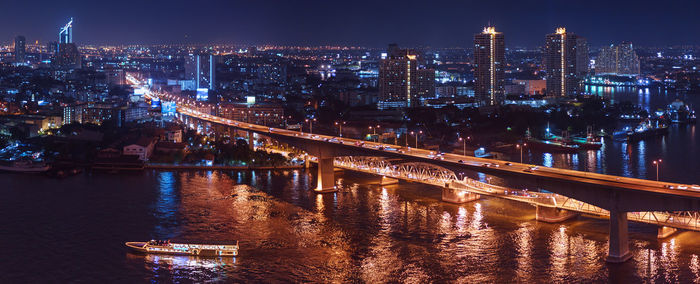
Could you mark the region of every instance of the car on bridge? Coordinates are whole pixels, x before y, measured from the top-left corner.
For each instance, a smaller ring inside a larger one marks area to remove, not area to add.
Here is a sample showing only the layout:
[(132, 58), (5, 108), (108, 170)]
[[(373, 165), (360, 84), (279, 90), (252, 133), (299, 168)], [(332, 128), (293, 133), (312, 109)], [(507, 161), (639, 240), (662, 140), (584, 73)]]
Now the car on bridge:
[(522, 171), (529, 172), (533, 172), (539, 168), (538, 166), (533, 166), (529, 167)]

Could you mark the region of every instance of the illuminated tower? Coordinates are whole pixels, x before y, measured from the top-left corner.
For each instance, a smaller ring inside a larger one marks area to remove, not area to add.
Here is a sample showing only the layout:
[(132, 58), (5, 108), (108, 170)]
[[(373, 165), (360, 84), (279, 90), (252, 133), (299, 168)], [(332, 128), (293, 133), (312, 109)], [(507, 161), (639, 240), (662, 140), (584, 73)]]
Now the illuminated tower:
[(501, 32), (496, 32), (495, 27), (485, 27), (482, 33), (476, 34), (474, 37), (475, 50), (474, 48), (474, 60), (475, 70), (474, 74), (475, 80), (475, 95), (481, 106), (492, 105), (497, 105), (502, 103), (505, 95), (504, 84), (505, 77), (504, 73), (505, 61), (505, 51), (504, 36)]
[(596, 60), (595, 69), (595, 74), (610, 74), (632, 76), (640, 75), (640, 61), (633, 48), (633, 44), (624, 42), (618, 45), (612, 45), (602, 48)]
[(24, 36), (18, 36), (15, 38), (14, 47), (14, 52), (15, 62), (20, 63), (24, 62), (26, 58), (26, 40)]
[(59, 45), (62, 44), (69, 43), (73, 43), (72, 31), (72, 27), (73, 19), (72, 17), (69, 22), (62, 28), (60, 29), (59, 36)]
[(215, 89), (215, 64), (216, 64), (214, 55), (208, 54), (190, 54), (185, 61), (185, 79), (191, 81), (192, 83), (189, 89), (207, 89), (211, 90)]
[(59, 66), (65, 68), (73, 69), (81, 67), (81, 56), (78, 49), (77, 45), (73, 43), (72, 30), (73, 18), (71, 18), (69, 22), (62, 28), (60, 29), (59, 36), (59, 41), (57, 44), (57, 51), (55, 59), (55, 63)]
[(435, 89), (435, 73), (434, 69), (424, 68), (420, 66), (417, 53), (409, 49), (401, 49), (395, 44), (390, 44), (387, 53), (382, 54), (382, 58), (379, 65), (379, 94), (380, 108), (411, 107), (420, 105), (420, 98), (434, 97)]
[(563, 97), (575, 94), (578, 85), (577, 72), (577, 35), (567, 32), (565, 28), (561, 28), (557, 28), (555, 33), (546, 35), (544, 50), (544, 64), (546, 72), (546, 92), (549, 97)]

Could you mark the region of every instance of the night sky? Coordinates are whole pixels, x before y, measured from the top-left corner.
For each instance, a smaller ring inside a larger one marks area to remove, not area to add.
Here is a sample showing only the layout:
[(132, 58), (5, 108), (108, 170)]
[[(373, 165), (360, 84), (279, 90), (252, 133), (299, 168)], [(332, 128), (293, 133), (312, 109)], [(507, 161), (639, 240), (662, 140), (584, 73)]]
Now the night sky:
[(637, 45), (652, 46), (687, 44), (700, 45), (700, 1), (686, 1), (676, 0), (662, 1), (640, 0), (636, 1), (594, 0), (590, 1), (564, 0), (541, 1), (535, 0), (510, 1), (492, 0), (477, 1), (455, 0), (394, 1), (374, 0), (370, 1), (312, 0), (200, 0), (192, 1), (170, 0), (53, 0), (49, 1), (3, 0), (0, 4), (0, 43), (10, 43), (15, 35), (22, 34), (31, 42), (57, 40), (57, 31), (71, 16), (75, 18), (74, 39), (78, 44), (189, 43), (290, 44), (295, 45), (357, 45), (380, 48), (393, 41), (406, 46), (435, 46), (440, 47), (471, 46), (473, 35), (489, 22), (505, 33), (507, 46), (532, 46), (542, 45), (544, 35), (563, 25), (570, 31), (586, 37), (593, 46), (622, 41), (631, 41)]

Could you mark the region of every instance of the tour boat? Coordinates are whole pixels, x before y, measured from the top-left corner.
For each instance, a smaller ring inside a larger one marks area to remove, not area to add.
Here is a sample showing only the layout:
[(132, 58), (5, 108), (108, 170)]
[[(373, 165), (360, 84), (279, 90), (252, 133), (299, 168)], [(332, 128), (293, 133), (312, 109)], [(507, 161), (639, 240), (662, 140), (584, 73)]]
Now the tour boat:
[(207, 256), (211, 257), (224, 256), (237, 256), (239, 247), (237, 241), (235, 245), (194, 244), (176, 243), (172, 243), (168, 241), (158, 241), (153, 240), (146, 242), (126, 242), (126, 246), (131, 249), (138, 252), (153, 254), (187, 255), (190, 256)]
[(43, 162), (34, 162), (30, 160), (19, 160), (11, 163), (0, 163), (0, 171), (14, 172), (17, 173), (40, 173), (45, 172), (51, 168)]

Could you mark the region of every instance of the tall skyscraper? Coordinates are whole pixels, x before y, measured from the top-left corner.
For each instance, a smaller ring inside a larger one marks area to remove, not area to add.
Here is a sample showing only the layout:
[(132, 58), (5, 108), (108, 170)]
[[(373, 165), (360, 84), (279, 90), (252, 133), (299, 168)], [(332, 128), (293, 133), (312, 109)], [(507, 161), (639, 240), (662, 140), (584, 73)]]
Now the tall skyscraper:
[(215, 64), (216, 64), (214, 55), (206, 54), (190, 54), (185, 60), (185, 79), (189, 83), (184, 89), (192, 90), (199, 89), (208, 89), (210, 90), (215, 89)]
[(572, 33), (568, 33), (565, 28), (557, 28), (555, 33), (546, 35), (544, 50), (544, 63), (546, 71), (546, 92), (548, 97), (563, 97), (575, 94), (578, 84), (576, 73), (577, 71), (577, 36)]
[(65, 68), (81, 68), (81, 56), (78, 49), (76, 44), (73, 41), (72, 30), (73, 18), (71, 18), (69, 22), (59, 31), (59, 40), (57, 48), (58, 48), (57, 53), (55, 59), (55, 63), (59, 66)]
[(595, 70), (596, 74), (611, 74), (618, 75), (635, 76), (640, 74), (640, 64), (639, 59), (635, 52), (631, 43), (624, 43), (617, 45), (612, 45), (602, 48), (595, 62)]
[(579, 82), (582, 82), (585, 78), (590, 73), (590, 69), (589, 50), (587, 41), (585, 37), (577, 36), (576, 53), (576, 71)]
[(475, 80), (475, 95), (481, 106), (490, 105), (497, 105), (503, 102), (505, 95), (504, 85), (505, 77), (504, 73), (505, 61), (505, 51), (504, 36), (501, 32), (496, 32), (495, 27), (485, 27), (482, 33), (476, 34), (474, 37), (475, 50), (474, 48), (474, 58), (475, 70), (474, 74)]
[(25, 37), (20, 35), (15, 38), (14, 47), (14, 52), (15, 62), (19, 63), (24, 62), (25, 62), (26, 58), (26, 41)]
[(380, 108), (405, 107), (420, 106), (420, 98), (434, 97), (435, 91), (435, 70), (420, 67), (417, 52), (407, 49), (401, 49), (395, 44), (390, 44), (386, 54), (383, 53), (379, 68), (379, 102)]
[(73, 43), (72, 31), (72, 27), (73, 19), (72, 17), (67, 24), (62, 28), (60, 29), (59, 36), (59, 40), (58, 42), (60, 46), (60, 44), (69, 43)]

